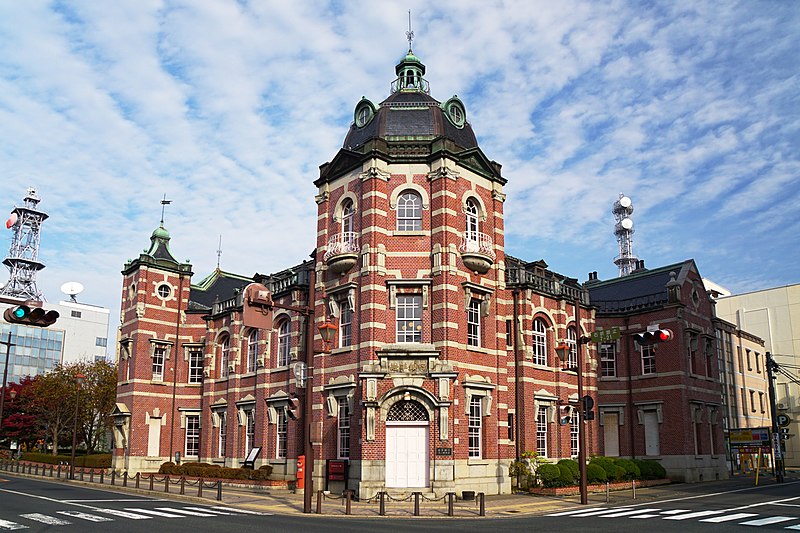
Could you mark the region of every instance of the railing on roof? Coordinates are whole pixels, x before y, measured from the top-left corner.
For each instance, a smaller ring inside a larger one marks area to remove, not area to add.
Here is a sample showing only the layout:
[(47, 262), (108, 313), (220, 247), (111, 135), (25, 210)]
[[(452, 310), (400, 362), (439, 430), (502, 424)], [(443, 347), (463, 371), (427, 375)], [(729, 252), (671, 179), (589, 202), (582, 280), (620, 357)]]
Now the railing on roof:
[(584, 304), (589, 305), (589, 296), (587, 291), (580, 287), (574, 287), (561, 282), (556, 278), (546, 277), (524, 269), (524, 268), (506, 268), (506, 282), (510, 285), (514, 284), (521, 285), (554, 297), (572, 300), (578, 299)]
[(243, 294), (239, 293), (232, 298), (222, 301), (214, 302), (212, 308), (212, 315), (216, 315), (230, 310), (241, 306), (242, 302)]
[(666, 290), (662, 292), (625, 299), (619, 300), (592, 300), (592, 304), (598, 307), (599, 311), (609, 313), (638, 311), (663, 305), (668, 302), (668, 296)]

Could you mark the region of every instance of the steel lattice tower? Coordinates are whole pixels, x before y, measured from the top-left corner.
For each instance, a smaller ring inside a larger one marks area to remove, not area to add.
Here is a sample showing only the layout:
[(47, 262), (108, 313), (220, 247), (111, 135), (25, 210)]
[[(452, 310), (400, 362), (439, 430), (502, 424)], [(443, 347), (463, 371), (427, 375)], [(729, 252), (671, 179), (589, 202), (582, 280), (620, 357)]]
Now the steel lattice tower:
[(38, 260), (40, 241), (41, 224), (48, 218), (47, 214), (37, 209), (40, 199), (36, 193), (36, 189), (31, 187), (27, 189), (27, 194), (24, 199), (24, 206), (14, 208), (9, 219), (14, 234), (8, 257), (2, 262), (10, 269), (10, 275), (8, 283), (0, 289), (0, 295), (42, 301), (43, 297), (36, 284), (36, 273), (46, 266)]
[(633, 208), (631, 199), (620, 192), (619, 198), (614, 204), (612, 210), (616, 220), (615, 229), (615, 233), (619, 246), (619, 256), (615, 258), (614, 263), (619, 267), (619, 277), (628, 275), (636, 269), (637, 258), (632, 251), (632, 236), (634, 232), (632, 219), (630, 218), (633, 212)]

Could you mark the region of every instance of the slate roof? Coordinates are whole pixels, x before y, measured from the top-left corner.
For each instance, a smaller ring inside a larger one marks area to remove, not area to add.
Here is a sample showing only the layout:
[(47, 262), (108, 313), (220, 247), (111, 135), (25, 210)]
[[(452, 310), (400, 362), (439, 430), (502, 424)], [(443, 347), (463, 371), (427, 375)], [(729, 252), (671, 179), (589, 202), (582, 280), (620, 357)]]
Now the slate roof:
[(233, 298), (237, 290), (243, 290), (246, 286), (254, 281), (253, 279), (216, 269), (213, 273), (197, 284), (191, 286), (189, 308), (191, 310), (210, 310), (215, 302), (227, 300)]
[(618, 312), (662, 305), (667, 302), (667, 292), (666, 285), (671, 279), (670, 273), (674, 272), (678, 280), (683, 279), (687, 271), (694, 263), (692, 259), (654, 269), (643, 269), (621, 277), (605, 281), (587, 282), (585, 286), (589, 292), (591, 304), (598, 308), (598, 312)]

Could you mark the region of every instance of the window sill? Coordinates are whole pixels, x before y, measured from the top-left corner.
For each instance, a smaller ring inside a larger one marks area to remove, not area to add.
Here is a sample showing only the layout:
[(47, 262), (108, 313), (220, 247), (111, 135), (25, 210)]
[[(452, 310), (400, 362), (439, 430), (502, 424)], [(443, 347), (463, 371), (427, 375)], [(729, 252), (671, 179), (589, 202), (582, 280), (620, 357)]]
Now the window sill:
[(270, 373), (274, 373), (285, 372), (289, 370), (289, 366), (282, 366), (272, 369), (269, 370)]
[(348, 346), (337, 348), (330, 351), (329, 355), (336, 355), (344, 353), (352, 352), (353, 351), (353, 347), (352, 345), (348, 345)]
[(468, 466), (487, 466), (489, 465), (489, 461), (482, 459), (468, 459)]
[(273, 458), (268, 460), (269, 464), (279, 464), (283, 465), (287, 464), (287, 459), (285, 458)]
[(429, 236), (431, 232), (424, 230), (396, 230), (391, 232), (391, 236)]
[(467, 351), (470, 352), (475, 352), (488, 355), (493, 355), (496, 351), (491, 349), (478, 346), (467, 346)]

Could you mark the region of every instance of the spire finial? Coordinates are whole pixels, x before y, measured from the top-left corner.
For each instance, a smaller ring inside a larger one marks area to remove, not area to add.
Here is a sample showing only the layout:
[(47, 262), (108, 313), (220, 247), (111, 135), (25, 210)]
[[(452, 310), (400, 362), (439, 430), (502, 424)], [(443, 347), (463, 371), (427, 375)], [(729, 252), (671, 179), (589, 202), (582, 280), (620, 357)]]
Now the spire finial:
[(171, 204), (171, 200), (167, 200), (166, 198), (166, 194), (164, 194), (164, 196), (160, 203), (161, 203), (162, 207), (161, 221), (160, 222), (161, 226), (163, 226), (164, 222), (165, 206)]
[(218, 258), (217, 263), (217, 270), (219, 270), (220, 266), (220, 259), (222, 254), (222, 250), (221, 246), (222, 242), (222, 236), (220, 233), (219, 239), (219, 243), (217, 253)]
[(412, 29), (411, 14), (411, 10), (409, 10), (408, 13), (408, 28), (409, 28), (406, 34), (409, 44), (409, 52), (413, 51), (412, 50), (412, 42), (414, 38), (414, 33)]

